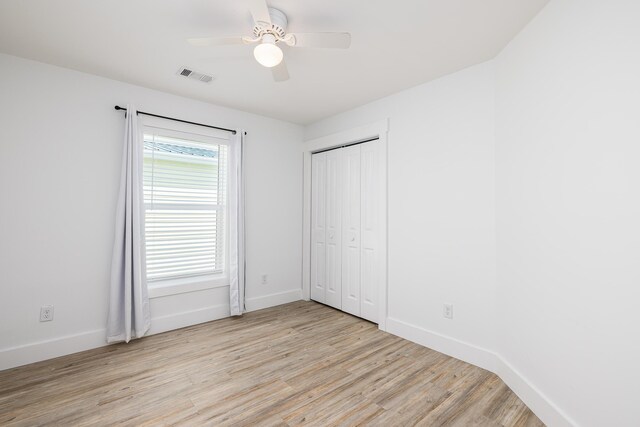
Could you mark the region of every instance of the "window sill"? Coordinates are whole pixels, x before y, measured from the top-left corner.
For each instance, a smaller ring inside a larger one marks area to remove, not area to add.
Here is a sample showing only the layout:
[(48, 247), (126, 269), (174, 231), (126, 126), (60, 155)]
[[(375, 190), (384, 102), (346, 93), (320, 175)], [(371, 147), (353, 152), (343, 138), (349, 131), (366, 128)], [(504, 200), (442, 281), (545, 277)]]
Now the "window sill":
[(149, 285), (148, 290), (148, 294), (149, 298), (156, 298), (191, 292), (222, 287), (229, 286), (229, 281), (227, 276), (219, 275), (212, 275), (210, 276), (203, 276), (168, 280), (155, 282)]

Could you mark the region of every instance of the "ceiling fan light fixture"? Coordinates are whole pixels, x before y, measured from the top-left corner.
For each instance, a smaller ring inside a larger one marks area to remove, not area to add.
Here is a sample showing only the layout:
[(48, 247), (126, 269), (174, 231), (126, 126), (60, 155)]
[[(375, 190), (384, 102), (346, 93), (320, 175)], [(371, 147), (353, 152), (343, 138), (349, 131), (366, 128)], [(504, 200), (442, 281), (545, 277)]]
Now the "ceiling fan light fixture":
[(280, 10), (268, 6), (267, 0), (243, 0), (249, 3), (249, 10), (253, 19), (252, 36), (217, 37), (195, 38), (188, 39), (189, 43), (196, 46), (209, 46), (242, 44), (247, 45), (256, 44), (253, 51), (256, 62), (267, 68), (271, 68), (274, 81), (281, 82), (289, 79), (289, 73), (281, 46), (286, 45), (290, 48), (313, 48), (336, 49), (348, 49), (351, 43), (351, 35), (346, 32), (294, 33), (287, 33), (288, 21), (287, 15)]
[(258, 44), (254, 49), (254, 56), (258, 63), (259, 63), (265, 67), (270, 68), (277, 66), (283, 59), (283, 52), (275, 43), (275, 37), (269, 34), (265, 34), (262, 39), (262, 43)]

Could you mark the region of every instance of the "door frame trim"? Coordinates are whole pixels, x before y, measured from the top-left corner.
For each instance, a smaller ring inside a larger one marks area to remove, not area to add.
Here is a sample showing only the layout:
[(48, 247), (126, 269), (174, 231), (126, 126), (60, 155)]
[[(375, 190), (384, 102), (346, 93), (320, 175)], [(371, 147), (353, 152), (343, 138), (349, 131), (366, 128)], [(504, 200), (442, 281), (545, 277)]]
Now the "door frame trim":
[(379, 156), (380, 176), (379, 187), (381, 192), (379, 200), (380, 247), (382, 261), (379, 267), (380, 286), (379, 293), (379, 330), (387, 331), (388, 305), (388, 170), (388, 149), (389, 119), (384, 119), (376, 122), (332, 134), (322, 137), (305, 141), (303, 147), (303, 231), (302, 298), (308, 301), (310, 297), (311, 262), (311, 157), (313, 153), (357, 143), (377, 138), (379, 142)]

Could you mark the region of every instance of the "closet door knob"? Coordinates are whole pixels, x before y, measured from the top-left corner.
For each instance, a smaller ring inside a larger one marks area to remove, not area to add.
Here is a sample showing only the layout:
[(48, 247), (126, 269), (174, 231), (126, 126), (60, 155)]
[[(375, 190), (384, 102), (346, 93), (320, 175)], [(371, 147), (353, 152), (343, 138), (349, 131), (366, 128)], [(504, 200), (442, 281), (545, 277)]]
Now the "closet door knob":
[(329, 236), (330, 239), (333, 239), (334, 238), (334, 234), (332, 233), (330, 233)]

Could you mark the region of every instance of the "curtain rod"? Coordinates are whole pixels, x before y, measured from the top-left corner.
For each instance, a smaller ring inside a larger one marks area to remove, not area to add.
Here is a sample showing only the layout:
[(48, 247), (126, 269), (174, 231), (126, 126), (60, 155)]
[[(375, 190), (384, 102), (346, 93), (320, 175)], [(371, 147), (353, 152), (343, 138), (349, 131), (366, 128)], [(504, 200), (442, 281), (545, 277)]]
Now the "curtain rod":
[(370, 138), (360, 141), (351, 143), (333, 147), (312, 152), (312, 154), (317, 154), (338, 149), (349, 147), (366, 143), (374, 141), (379, 140), (379, 137), (372, 137), (374, 138)]
[[(137, 114), (141, 114), (154, 117), (185, 123), (205, 127), (210, 128), (233, 133), (231, 134), (236, 134), (236, 130), (219, 127), (184, 120), (165, 116), (158, 115), (146, 112), (141, 111), (137, 111)], [(122, 110), (126, 112), (128, 108), (119, 107), (121, 106), (116, 105), (114, 110)], [(246, 131), (245, 134), (246, 136)]]

